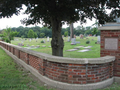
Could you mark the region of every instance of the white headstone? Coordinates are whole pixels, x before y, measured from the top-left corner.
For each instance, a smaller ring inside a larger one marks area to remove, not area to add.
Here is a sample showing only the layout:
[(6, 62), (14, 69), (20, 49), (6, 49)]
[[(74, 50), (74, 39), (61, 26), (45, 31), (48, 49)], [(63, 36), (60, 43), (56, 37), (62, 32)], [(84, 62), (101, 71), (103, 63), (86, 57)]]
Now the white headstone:
[(75, 45), (76, 43), (76, 38), (72, 38), (71, 41), (71, 45)]
[(45, 40), (43, 40), (44, 42), (45, 44)]
[(70, 37), (68, 35), (68, 42), (70, 42)]
[(49, 42), (49, 37), (47, 37), (47, 42)]
[(31, 39), (28, 40), (31, 42)]
[(98, 39), (97, 42), (100, 43), (100, 36), (97, 36)]

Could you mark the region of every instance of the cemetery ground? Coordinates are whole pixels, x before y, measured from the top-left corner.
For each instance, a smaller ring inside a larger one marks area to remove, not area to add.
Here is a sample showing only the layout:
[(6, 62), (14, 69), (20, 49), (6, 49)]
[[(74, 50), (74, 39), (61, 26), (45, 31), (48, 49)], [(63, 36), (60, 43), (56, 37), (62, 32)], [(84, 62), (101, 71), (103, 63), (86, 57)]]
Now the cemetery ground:
[[(59, 89), (47, 89), (52, 87), (48, 86), (44, 86), (46, 87), (42, 86), (45, 85), (44, 83), (40, 81), (36, 78), (31, 73), (20, 66), (14, 63), (13, 59), (10, 57), (0, 48), (0, 90), (61, 90)], [(110, 86), (106, 88), (102, 89), (96, 89), (99, 90), (120, 90), (120, 84), (116, 83), (115, 83)]]
[[(97, 37), (85, 37), (84, 39), (80, 39), (80, 37), (76, 37), (76, 41), (81, 43), (77, 43), (76, 45), (71, 45), (71, 42), (68, 42), (68, 37), (64, 37), (64, 48), (63, 53), (64, 57), (75, 58), (96, 58), (100, 57), (100, 44), (95, 44), (97, 41)], [(52, 54), (52, 50), (51, 47), (48, 46), (51, 46), (51, 38), (50, 39), (49, 43), (48, 41), (47, 43), (47, 38), (44, 38), (34, 39), (30, 41), (28, 38), (20, 39), (22, 38), (15, 38), (15, 40), (11, 42), (12, 44), (17, 45), (19, 44), (17, 43), (21, 43), (25, 46), (22, 47), (27, 47), (29, 44), (29, 47), (33, 46), (33, 47), (38, 45), (41, 47), (37, 48), (33, 48), (32, 50), (44, 53), (51, 54)], [(83, 50), (85, 49), (89, 50), (91, 51), (83, 52), (82, 51), (80, 52), (77, 51)], [(66, 51), (70, 49), (75, 49), (73, 48), (78, 48), (74, 51)], [(86, 44), (86, 41), (90, 41), (90, 43), (88, 44)], [(41, 43), (42, 40), (46, 41), (44, 42), (46, 43)], [(87, 46), (92, 46), (88, 48), (87, 47)]]

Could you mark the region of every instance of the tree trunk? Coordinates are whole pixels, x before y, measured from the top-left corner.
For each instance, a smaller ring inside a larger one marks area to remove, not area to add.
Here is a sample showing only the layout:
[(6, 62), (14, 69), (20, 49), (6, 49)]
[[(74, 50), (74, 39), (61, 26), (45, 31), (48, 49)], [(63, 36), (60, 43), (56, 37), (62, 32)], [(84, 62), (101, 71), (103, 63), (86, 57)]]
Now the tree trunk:
[(57, 18), (53, 18), (51, 19), (52, 29), (52, 39), (51, 43), (52, 49), (52, 55), (59, 56), (63, 56), (63, 50), (64, 44), (63, 39), (61, 33), (61, 26), (62, 28), (61, 20), (60, 22)]
[(71, 23), (70, 26), (70, 41), (73, 37), (74, 39), (74, 32), (73, 27), (73, 23)]

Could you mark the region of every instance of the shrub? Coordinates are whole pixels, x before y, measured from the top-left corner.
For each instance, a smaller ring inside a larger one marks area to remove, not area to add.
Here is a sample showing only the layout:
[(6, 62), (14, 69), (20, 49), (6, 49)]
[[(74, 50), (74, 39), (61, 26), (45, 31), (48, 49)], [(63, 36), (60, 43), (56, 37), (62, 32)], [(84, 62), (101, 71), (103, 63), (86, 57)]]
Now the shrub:
[(41, 42), (42, 43), (44, 43), (43, 39)]
[(89, 44), (90, 42), (91, 41), (86, 41), (86, 44)]

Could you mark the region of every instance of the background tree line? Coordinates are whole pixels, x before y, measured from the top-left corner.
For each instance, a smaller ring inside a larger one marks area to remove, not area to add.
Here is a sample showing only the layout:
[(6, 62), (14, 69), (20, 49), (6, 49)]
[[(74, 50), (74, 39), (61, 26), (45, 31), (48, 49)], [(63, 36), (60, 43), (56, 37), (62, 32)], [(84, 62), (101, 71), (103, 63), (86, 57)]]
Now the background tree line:
[[(32, 35), (33, 39), (35, 36), (35, 38), (39, 37), (38, 38), (48, 37), (48, 35), (51, 39), (52, 35), (52, 29), (51, 28), (43, 27), (36, 26), (34, 27), (24, 27), (20, 26), (16, 28), (16, 27), (11, 28), (12, 31), (16, 31), (19, 32), (17, 36), (16, 34), (16, 37), (29, 38), (30, 36), (31, 35)], [(87, 35), (92, 34), (93, 36), (93, 33), (92, 33), (96, 28), (97, 32), (96, 35), (100, 35), (100, 31), (95, 27), (87, 26), (89, 27), (76, 26), (78, 27), (74, 28), (74, 35), (79, 36), (80, 34)], [(70, 36), (70, 27), (66, 27), (68, 28), (62, 28), (62, 30), (61, 34), (65, 36), (67, 35), (66, 32), (68, 32), (68, 36)], [(32, 29), (32, 32), (30, 33), (35, 33), (33, 34), (35, 35), (31, 34), (29, 36), (29, 31), (31, 31)]]

